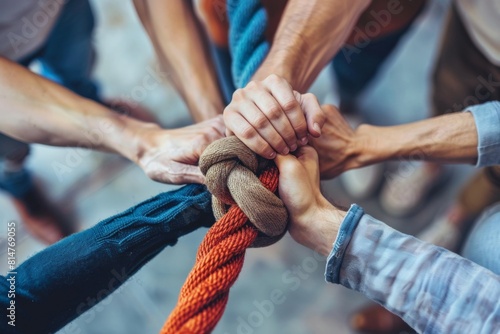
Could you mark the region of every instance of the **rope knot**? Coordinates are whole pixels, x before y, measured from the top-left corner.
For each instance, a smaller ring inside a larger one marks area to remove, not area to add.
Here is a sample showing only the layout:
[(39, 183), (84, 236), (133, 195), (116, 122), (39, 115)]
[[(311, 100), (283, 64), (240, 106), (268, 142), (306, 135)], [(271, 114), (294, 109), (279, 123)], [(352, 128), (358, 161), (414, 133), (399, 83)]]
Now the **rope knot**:
[(201, 171), (205, 175), (207, 188), (214, 195), (212, 204), (215, 218), (219, 219), (227, 212), (230, 206), (236, 204), (243, 212), (258, 231), (259, 235), (252, 245), (254, 247), (261, 247), (269, 245), (279, 240), (285, 234), (288, 217), (286, 209), (283, 203), (275, 193), (278, 183), (277, 178), (266, 188), (255, 174), (261, 174), (270, 168), (276, 168), (270, 161), (260, 158), (245, 145), (236, 136), (230, 136), (216, 141), (207, 147), (200, 159), (199, 163)]

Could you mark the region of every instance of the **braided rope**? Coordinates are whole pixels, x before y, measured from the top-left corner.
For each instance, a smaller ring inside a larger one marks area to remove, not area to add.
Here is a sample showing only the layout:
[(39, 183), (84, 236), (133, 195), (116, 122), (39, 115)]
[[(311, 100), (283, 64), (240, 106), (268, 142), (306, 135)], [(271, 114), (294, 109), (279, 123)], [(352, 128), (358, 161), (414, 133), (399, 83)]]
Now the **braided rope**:
[[(195, 264), (181, 290), (177, 306), (172, 312), (161, 330), (160, 334), (173, 333), (211, 333), (222, 316), (228, 300), (229, 290), (236, 280), (242, 268), (246, 249), (259, 240), (261, 246), (276, 242), (284, 233), (286, 225), (286, 212), (281, 232), (273, 236), (265, 235), (259, 237), (259, 232), (250, 222), (247, 216), (237, 204), (232, 204), (231, 208), (209, 230), (199, 247)], [(270, 47), (264, 36), (267, 25), (267, 14), (259, 0), (226, 0), (229, 22), (229, 43), (232, 56), (232, 72), (236, 87), (243, 87), (247, 83), (266, 57)], [(262, 172), (259, 179), (265, 187), (273, 193), (278, 189), (278, 169), (273, 165)], [(220, 213), (224, 204), (221, 198), (214, 198), (214, 212)]]
[(232, 64), (231, 68), (234, 82), (236, 87), (240, 88), (245, 86), (262, 63), (269, 52), (270, 47), (265, 38), (265, 33), (268, 23), (267, 11), (262, 6), (260, 0), (227, 0), (227, 13), (230, 24), (229, 29), (229, 45), (232, 58)]
[[(163, 327), (160, 333), (210, 333), (214, 328), (222, 316), (228, 300), (229, 289), (233, 285), (242, 269), (245, 251), (257, 238), (258, 232), (249, 222), (247, 217), (237, 205), (233, 205), (227, 213), (212, 226), (201, 243), (197, 255), (196, 262), (181, 291), (178, 303)], [(278, 169), (273, 165), (263, 172), (259, 178), (262, 183), (268, 190), (275, 192), (278, 186)]]

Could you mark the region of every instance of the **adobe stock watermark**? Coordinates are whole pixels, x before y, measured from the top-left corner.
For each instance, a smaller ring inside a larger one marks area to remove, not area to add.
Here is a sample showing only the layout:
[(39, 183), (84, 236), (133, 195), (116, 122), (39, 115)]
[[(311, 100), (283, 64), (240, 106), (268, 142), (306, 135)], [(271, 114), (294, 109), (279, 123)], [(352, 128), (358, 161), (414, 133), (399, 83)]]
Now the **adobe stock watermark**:
[[(496, 92), (500, 87), (500, 81), (496, 81), (492, 73), (491, 73), (486, 76), (481, 75), (477, 76), (476, 79), (478, 83), (473, 90), (473, 94), (467, 96), (459, 103), (454, 103), (449, 108), (444, 111), (444, 114), (466, 111), (468, 107), (481, 104), (491, 100), (492, 94)], [(401, 156), (399, 160), (401, 162), (396, 170), (392, 172), (387, 171), (384, 175), (387, 181), (397, 181), (394, 179), (399, 179), (399, 181), (410, 177), (419, 166), (419, 162), (427, 160), (428, 155), (423, 149), (416, 149), (411, 152), (407, 158)], [(442, 141), (435, 137), (439, 134), (434, 135), (436, 136), (430, 138), (433, 145), (437, 145)], [(414, 190), (408, 187), (405, 191), (404, 196), (411, 196)]]
[[(97, 128), (91, 129), (84, 132), (83, 135), (86, 139), (67, 152), (62, 160), (52, 162), (51, 167), (59, 182), (64, 182), (67, 176), (80, 166), (86, 157), (91, 153), (90, 150), (100, 147), (104, 142), (106, 137), (114, 132), (123, 131), (123, 129), (119, 129), (109, 120), (104, 119), (99, 122)], [(168, 79), (168, 73), (163, 71), (159, 67), (155, 68), (147, 66), (145, 70), (146, 73), (140, 81), (126, 93), (121, 94), (121, 98), (133, 107), (144, 101), (148, 97), (151, 92), (161, 86), (164, 81)], [(120, 113), (126, 115), (130, 115), (130, 110), (124, 110), (120, 108)]]
[[(354, 45), (345, 44), (341, 50), (348, 64), (352, 63), (352, 56), (361, 53), (362, 49), (366, 48), (380, 33), (382, 29), (387, 27), (392, 20), (394, 15), (398, 15), (403, 12), (404, 8), (400, 0), (391, 0), (387, 2), (387, 8), (379, 11), (371, 10), (369, 13), (373, 19), (367, 22), (362, 29), (356, 25), (353, 30), (354, 35), (353, 39)], [(413, 0), (405, 0), (410, 2)]]
[[(263, 300), (259, 300), (255, 299), (252, 303), (254, 309), (246, 316), (238, 316), (236, 320), (237, 324), (236, 331), (237, 334), (252, 334), (265, 323), (265, 320), (273, 315), (279, 305), (284, 304), (287, 299), (287, 294), (296, 291), (301, 287), (303, 282), (309, 278), (315, 272), (321, 267), (321, 271), (325, 268), (326, 258), (314, 250), (312, 255), (303, 259), (300, 264), (293, 265), (291, 268), (283, 272), (281, 276), (282, 283), (286, 285), (286, 289), (281, 289), (275, 288), (269, 293), (269, 297)], [(228, 331), (224, 334), (230, 334)]]
[(482, 75), (477, 76), (476, 79), (478, 83), (474, 90), (474, 94), (466, 96), (461, 103), (454, 103), (450, 108), (445, 111), (445, 113), (457, 112), (465, 110), (467, 107), (490, 101), (492, 95), (496, 90), (500, 88), (500, 81), (495, 81), (492, 73), (489, 73), (486, 78)]
[(61, 9), (68, 0), (41, 0), (37, 1), (38, 10), (29, 16), (25, 16), (21, 18), (22, 25), (20, 26), (18, 31), (9, 31), (6, 35), (9, 41), (11, 48), (14, 50), (15, 54), (19, 54), (22, 50), (29, 42), (37, 37), (49, 23), (53, 23)]

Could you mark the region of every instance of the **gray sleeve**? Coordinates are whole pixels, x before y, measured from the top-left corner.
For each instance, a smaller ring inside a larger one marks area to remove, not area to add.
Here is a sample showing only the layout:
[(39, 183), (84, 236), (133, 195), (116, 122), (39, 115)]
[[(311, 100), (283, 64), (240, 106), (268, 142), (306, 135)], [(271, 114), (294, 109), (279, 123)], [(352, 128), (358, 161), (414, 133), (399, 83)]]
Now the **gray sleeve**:
[(472, 113), (476, 124), (478, 139), (478, 158), (476, 167), (484, 167), (494, 165), (500, 165), (500, 101), (493, 101), (478, 105), (466, 108), (466, 110)]
[(426, 243), (397, 231), (368, 215), (363, 213), (362, 209), (353, 204), (342, 224), (339, 234), (327, 262), (326, 277), (327, 281), (340, 284), (350, 289), (360, 292), (401, 317), (419, 333), (500, 333), (500, 277), (480, 266), (445, 249)]

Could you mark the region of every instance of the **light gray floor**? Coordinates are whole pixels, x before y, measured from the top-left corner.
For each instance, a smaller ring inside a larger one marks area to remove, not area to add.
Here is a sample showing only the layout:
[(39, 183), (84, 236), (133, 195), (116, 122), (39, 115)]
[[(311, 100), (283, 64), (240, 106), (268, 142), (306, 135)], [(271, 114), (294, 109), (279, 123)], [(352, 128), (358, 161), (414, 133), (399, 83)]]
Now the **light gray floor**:
[[(324, 262), (314, 258), (312, 252), (296, 244), (287, 236), (281, 242), (265, 249), (248, 250), (244, 269), (231, 292), (228, 307), (214, 333), (349, 333), (348, 316), (367, 301), (364, 297), (341, 287), (325, 284), (323, 278)], [(34, 145), (29, 164), (53, 195), (68, 205), (74, 205), (81, 228), (88, 228), (100, 220), (123, 210), (157, 193), (170, 190), (175, 187), (152, 182), (135, 166), (111, 155), (91, 153), (81, 158), (73, 149), (52, 148)], [(160, 85), (148, 91), (140, 84), (150, 69), (156, 68), (153, 52), (148, 40), (133, 10), (131, 3), (118, 0), (93, 0), (93, 4), (99, 23), (95, 39), (98, 55), (96, 74), (107, 96), (130, 97), (148, 106), (158, 114), (166, 127), (174, 127), (191, 122), (185, 107), (169, 85)], [(71, 331), (68, 326), (59, 333), (126, 334), (157, 333), (175, 304), (179, 290), (194, 261), (196, 249), (206, 231), (200, 230), (180, 240), (176, 246), (165, 250), (149, 263), (123, 287), (113, 294), (104, 302), (74, 321)], [(426, 117), (429, 106), (429, 83), (432, 61), (437, 47), (447, 1), (433, 1), (389, 60), (378, 78), (364, 98), (363, 113), (371, 122), (379, 124), (396, 124)], [(428, 204), (413, 217), (405, 220), (397, 220), (382, 212), (376, 198), (360, 203), (373, 215), (406, 232), (414, 233), (431, 220), (451, 199), (454, 192), (470, 169), (468, 167), (453, 167), (455, 177), (446, 190), (432, 196)], [(18, 246), (18, 260), (22, 261), (45, 247), (25, 233), (20, 226)], [(268, 299), (275, 289), (281, 290), (286, 298), (284, 304), (278, 305), (260, 321), (256, 313), (256, 304)], [(312, 89), (322, 99), (335, 100), (334, 86), (326, 70)], [(0, 220), (3, 224), (19, 218), (6, 196), (0, 193)], [(336, 180), (322, 184), (329, 197), (342, 204), (350, 204)], [(58, 176), (54, 169), (55, 162), (69, 165), (72, 172)], [(237, 330), (242, 320), (254, 324), (249, 331)], [(299, 267), (309, 271), (307, 275), (295, 273)], [(0, 261), (0, 272), (7, 272), (4, 261)], [(1, 249), (2, 259), (6, 251)]]

